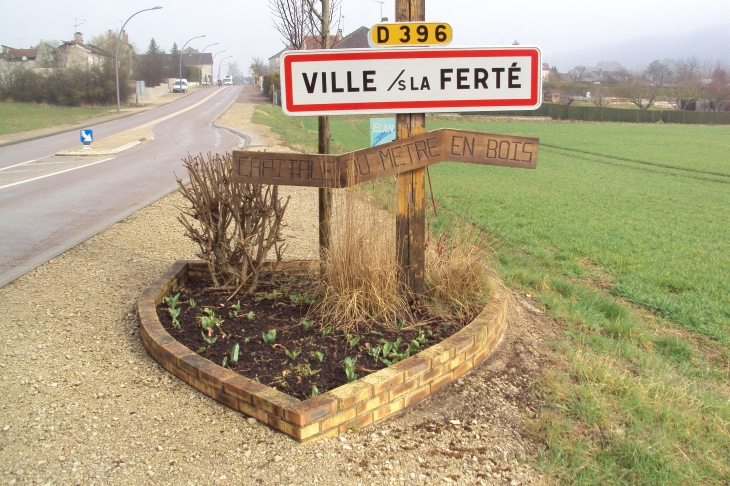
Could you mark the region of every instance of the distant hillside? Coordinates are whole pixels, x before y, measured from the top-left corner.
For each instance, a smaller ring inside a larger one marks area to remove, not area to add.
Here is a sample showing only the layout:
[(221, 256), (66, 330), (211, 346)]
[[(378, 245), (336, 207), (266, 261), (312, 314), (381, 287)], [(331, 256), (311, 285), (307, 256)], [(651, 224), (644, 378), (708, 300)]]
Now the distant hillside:
[(616, 61), (630, 69), (641, 68), (647, 65), (652, 61), (696, 55), (701, 59), (720, 59), (730, 62), (730, 24), (723, 24), (692, 32), (675, 35), (670, 34), (651, 37), (639, 37), (635, 39), (602, 46), (594, 48), (552, 54), (543, 52), (544, 60), (552, 66), (556, 65), (561, 72), (565, 72), (577, 65), (583, 65), (592, 66), (601, 61)]

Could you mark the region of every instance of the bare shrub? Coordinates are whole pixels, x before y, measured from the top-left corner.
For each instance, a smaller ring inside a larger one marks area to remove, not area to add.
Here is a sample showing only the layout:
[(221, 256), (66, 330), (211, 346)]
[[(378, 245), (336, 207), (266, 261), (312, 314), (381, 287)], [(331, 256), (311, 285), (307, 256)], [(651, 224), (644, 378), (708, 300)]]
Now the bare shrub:
[(191, 208), (181, 208), (181, 214), (178, 218), (186, 230), (186, 235), (200, 246), (198, 256), (207, 262), (215, 286), (238, 290), (245, 285), (249, 285), (249, 291), (255, 290), (263, 266), (268, 256), (273, 249), (276, 263), (280, 262), (285, 247), (281, 233), (283, 215), (290, 199), (283, 203), (278, 196), (278, 185), (240, 184), (232, 181), (232, 157), (230, 153), (212, 155), (208, 153), (207, 157), (189, 155), (183, 160), (191, 182), (187, 187), (181, 179), (176, 177), (181, 193), (191, 204)]
[(336, 199), (333, 205), (332, 226), (329, 252), (325, 256), (318, 293), (321, 299), (311, 310), (326, 325), (330, 325), (339, 330), (350, 330), (358, 328), (367, 328), (374, 322), (395, 328), (400, 320), (406, 320), (410, 312), (407, 301), (399, 291), (398, 272), (395, 250), (395, 227), (393, 214), (376, 208), (365, 190), (360, 185), (341, 191), (345, 194)]
[(493, 275), (488, 263), (494, 240), (492, 236), (480, 229), (468, 226), (464, 223), (458, 223), (444, 229), (430, 239), (426, 247), (426, 260), (425, 277), (426, 297), (435, 307), (459, 317), (470, 317), (480, 312), (489, 300), (493, 289)]

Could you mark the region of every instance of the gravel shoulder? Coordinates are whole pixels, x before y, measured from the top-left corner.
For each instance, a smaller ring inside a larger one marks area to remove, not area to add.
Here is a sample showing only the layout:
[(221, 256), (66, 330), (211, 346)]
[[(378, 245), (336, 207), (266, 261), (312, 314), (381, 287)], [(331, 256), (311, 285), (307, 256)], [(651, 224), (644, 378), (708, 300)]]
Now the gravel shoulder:
[[(532, 466), (540, 447), (525, 434), (525, 424), (538, 412), (528, 383), (547, 363), (541, 344), (558, 326), (520, 296), (503, 342), (483, 364), (451, 386), (396, 417), (338, 438), (303, 445), (223, 406), (176, 379), (153, 360), (139, 341), (136, 296), (178, 259), (195, 258), (195, 247), (183, 237), (176, 210), (184, 201), (176, 192), (141, 210), (0, 289), (0, 313), (7, 323), (0, 363), (0, 484), (300, 484), (302, 480), (320, 484), (389, 484), (399, 481), (409, 484), (540, 484), (546, 481)], [(316, 258), (316, 190), (293, 190), (286, 233), (291, 237), (288, 258)], [(252, 107), (238, 102), (218, 122), (251, 135), (252, 145), (280, 148), (281, 144), (268, 130), (249, 123)]]

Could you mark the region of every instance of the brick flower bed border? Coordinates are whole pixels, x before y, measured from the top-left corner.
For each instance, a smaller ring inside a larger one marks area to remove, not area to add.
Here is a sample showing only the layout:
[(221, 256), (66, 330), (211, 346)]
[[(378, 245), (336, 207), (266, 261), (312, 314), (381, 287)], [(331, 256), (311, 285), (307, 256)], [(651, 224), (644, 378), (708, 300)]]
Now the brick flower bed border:
[[(301, 401), (222, 367), (200, 356), (181, 344), (166, 332), (157, 316), (156, 305), (190, 279), (209, 279), (207, 264), (202, 261), (178, 261), (161, 277), (141, 293), (138, 302), (141, 338), (149, 353), (167, 370), (191, 386), (219, 402), (258, 420), (302, 442), (308, 442), (345, 433), (353, 425), (361, 428), (381, 420), (421, 401), (454, 381), (485, 359), (498, 344), (505, 330), (510, 300), (504, 288), (497, 288), (489, 305), (469, 324), (457, 333), (439, 343), (403, 361), (318, 396)], [(318, 262), (294, 261), (280, 263), (279, 268), (310, 268), (316, 266)]]

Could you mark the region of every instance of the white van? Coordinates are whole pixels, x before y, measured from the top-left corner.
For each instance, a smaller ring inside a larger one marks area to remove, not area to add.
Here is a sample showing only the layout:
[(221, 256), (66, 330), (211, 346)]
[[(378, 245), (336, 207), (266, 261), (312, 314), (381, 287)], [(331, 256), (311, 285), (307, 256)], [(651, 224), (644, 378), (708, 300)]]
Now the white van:
[(225, 75), (224, 78), (223, 83), (224, 81), (224, 85), (233, 85), (233, 79), (231, 75)]
[(186, 79), (176, 79), (173, 84), (172, 91), (174, 93), (183, 92), (187, 92), (188, 88), (188, 83)]

